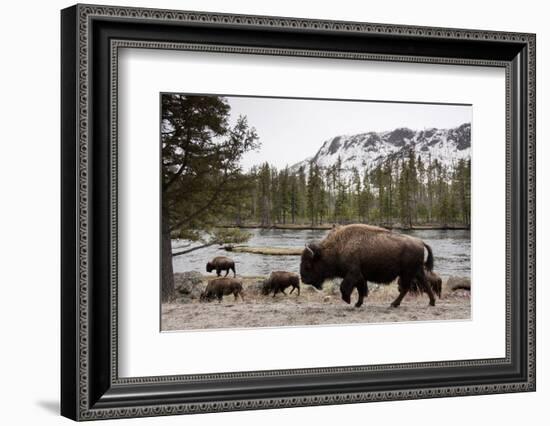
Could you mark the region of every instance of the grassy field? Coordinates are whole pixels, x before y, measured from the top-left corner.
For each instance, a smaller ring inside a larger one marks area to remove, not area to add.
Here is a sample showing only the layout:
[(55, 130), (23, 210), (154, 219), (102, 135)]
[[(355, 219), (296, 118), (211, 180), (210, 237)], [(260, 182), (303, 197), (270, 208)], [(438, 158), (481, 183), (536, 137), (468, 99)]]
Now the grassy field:
[[(391, 308), (390, 304), (398, 294), (396, 283), (383, 286), (370, 285), (370, 294), (361, 308), (355, 308), (356, 293), (352, 294), (352, 304), (348, 305), (341, 300), (338, 285), (330, 282), (325, 283), (324, 289), (319, 291), (308, 285), (301, 285), (301, 295), (294, 293), (286, 296), (280, 293), (276, 297), (262, 295), (259, 290), (259, 283), (262, 277), (242, 277), (244, 286), (244, 302), (240, 300), (235, 301), (233, 296), (226, 296), (222, 302), (201, 303), (196, 299), (183, 298), (173, 303), (162, 304), (162, 330), (180, 330), (293, 326), (314, 325), (403, 322), (408, 321), (424, 321), (463, 320), (470, 319), (470, 291), (452, 291), (444, 285), (442, 298), (436, 300), (436, 307), (428, 307), (428, 297), (424, 295), (407, 295), (399, 308)], [(212, 276), (203, 276), (203, 282), (213, 278)]]

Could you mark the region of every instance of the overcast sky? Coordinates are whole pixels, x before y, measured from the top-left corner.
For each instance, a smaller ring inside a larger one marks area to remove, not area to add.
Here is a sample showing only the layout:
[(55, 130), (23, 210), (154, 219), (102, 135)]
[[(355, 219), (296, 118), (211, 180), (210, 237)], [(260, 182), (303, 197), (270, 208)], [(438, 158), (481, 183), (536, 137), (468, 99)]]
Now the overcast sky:
[(314, 155), (325, 141), (339, 135), (347, 135), (372, 131), (380, 132), (402, 127), (406, 127), (416, 130), (434, 127), (439, 128), (451, 128), (471, 121), (472, 106), (352, 101), (315, 100), (239, 97), (225, 97), (231, 107), (231, 120), (233, 124), (239, 115), (246, 115), (250, 126), (255, 127), (262, 145), (259, 151), (245, 154), (243, 158), (243, 166), (245, 171), (254, 165), (267, 161), (278, 168), (283, 168)]

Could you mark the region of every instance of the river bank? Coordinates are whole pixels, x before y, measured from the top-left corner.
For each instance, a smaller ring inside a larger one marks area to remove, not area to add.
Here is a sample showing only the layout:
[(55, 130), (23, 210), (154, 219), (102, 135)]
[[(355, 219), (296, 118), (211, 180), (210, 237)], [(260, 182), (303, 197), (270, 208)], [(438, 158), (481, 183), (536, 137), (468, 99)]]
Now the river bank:
[[(435, 307), (428, 306), (428, 296), (408, 294), (399, 308), (391, 308), (390, 304), (398, 294), (396, 282), (386, 285), (369, 285), (370, 291), (364, 305), (360, 309), (343, 302), (340, 297), (338, 282), (326, 282), (322, 291), (317, 290), (311, 286), (302, 284), (299, 297), (295, 292), (289, 295), (263, 296), (260, 290), (264, 276), (243, 277), (244, 301), (239, 300), (235, 301), (232, 295), (224, 297), (221, 303), (216, 302), (202, 303), (197, 299), (186, 297), (171, 303), (162, 304), (161, 313), (161, 326), (163, 331), (236, 328), (278, 327), (291, 326), (351, 324), (382, 323), (420, 321), (463, 320), (470, 320), (470, 292), (465, 290), (452, 290), (452, 283), (448, 285), (449, 280), (445, 280), (441, 299), (437, 299)], [(200, 277), (201, 287), (214, 277), (204, 275)], [(351, 302), (356, 300), (355, 291)]]

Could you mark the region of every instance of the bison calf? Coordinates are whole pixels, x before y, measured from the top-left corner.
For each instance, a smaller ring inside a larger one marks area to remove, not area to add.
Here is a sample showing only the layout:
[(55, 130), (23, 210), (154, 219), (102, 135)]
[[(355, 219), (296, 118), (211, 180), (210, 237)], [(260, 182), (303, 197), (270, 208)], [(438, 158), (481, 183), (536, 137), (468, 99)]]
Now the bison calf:
[(220, 257), (216, 257), (207, 263), (206, 267), (206, 271), (209, 272), (215, 270), (218, 277), (221, 275), (221, 271), (226, 271), (225, 278), (228, 275), (230, 270), (232, 270), (236, 278), (235, 263), (231, 258), (223, 256), (218, 256)]
[(262, 294), (267, 295), (273, 292), (273, 298), (279, 291), (286, 295), (285, 289), (292, 286), (291, 294), (297, 288), (297, 295), (300, 295), (300, 279), (298, 274), (289, 272), (281, 271), (275, 271), (270, 274), (269, 278), (265, 280), (262, 290)]
[[(442, 287), (442, 280), (440, 276), (435, 272), (424, 269), (426, 285), (429, 285), (432, 291), (441, 299)], [(412, 293), (422, 293), (426, 292), (426, 288), (419, 284), (419, 280), (415, 278), (411, 283), (409, 290)], [(402, 292), (402, 282), (400, 277), (398, 283), (399, 291)]]
[(239, 295), (244, 302), (242, 280), (234, 278), (217, 278), (208, 282), (207, 286), (205, 290), (200, 297), (200, 301), (204, 302), (213, 300), (216, 297), (221, 304), (224, 295), (228, 295), (233, 294), (236, 301)]

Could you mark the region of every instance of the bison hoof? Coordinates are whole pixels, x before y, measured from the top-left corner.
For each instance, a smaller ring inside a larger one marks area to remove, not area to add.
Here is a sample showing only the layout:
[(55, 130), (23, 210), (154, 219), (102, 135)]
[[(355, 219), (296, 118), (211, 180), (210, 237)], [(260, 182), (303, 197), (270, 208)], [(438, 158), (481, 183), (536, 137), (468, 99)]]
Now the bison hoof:
[(357, 309), (358, 308), (362, 306), (362, 302), (359, 302), (359, 301), (354, 305)]
[(400, 305), (401, 304), (397, 303), (394, 302), (389, 305), (394, 308), (398, 308)]
[(348, 304), (352, 303), (351, 302), (351, 300), (350, 296), (346, 295), (342, 295), (342, 300), (346, 302)]
[(435, 306), (435, 300), (431, 300), (429, 303), (429, 306)]

